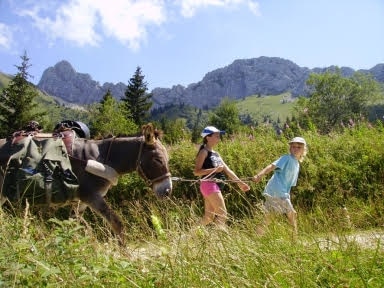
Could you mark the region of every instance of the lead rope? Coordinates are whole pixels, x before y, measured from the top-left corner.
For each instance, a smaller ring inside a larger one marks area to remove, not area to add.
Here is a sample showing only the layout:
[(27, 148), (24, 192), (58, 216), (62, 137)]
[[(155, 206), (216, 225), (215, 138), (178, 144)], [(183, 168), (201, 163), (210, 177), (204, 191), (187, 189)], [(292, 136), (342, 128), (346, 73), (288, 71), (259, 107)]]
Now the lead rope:
[[(191, 186), (199, 182), (207, 181), (219, 183), (229, 183), (248, 182), (252, 182), (253, 177), (248, 177), (237, 180), (230, 180), (232, 179), (225, 180), (213, 178), (208, 178), (206, 175), (204, 178), (198, 179), (187, 179), (180, 177), (171, 177), (172, 182), (173, 181), (186, 182), (192, 182)], [(208, 175), (209, 176), (211, 173)]]
[[(243, 178), (238, 180), (225, 180), (213, 178), (209, 179), (206, 179), (206, 177), (199, 179), (186, 179), (179, 177), (171, 177), (172, 182), (173, 181), (188, 182), (192, 182), (190, 186), (192, 186), (196, 184), (198, 182), (207, 181), (219, 183), (225, 183), (229, 182), (234, 183), (242, 181), (243, 182), (252, 182), (252, 177)], [(234, 189), (237, 193), (239, 195), (244, 199), (245, 199), (248, 201), (244, 195), (243, 193), (239, 193), (238, 190)]]

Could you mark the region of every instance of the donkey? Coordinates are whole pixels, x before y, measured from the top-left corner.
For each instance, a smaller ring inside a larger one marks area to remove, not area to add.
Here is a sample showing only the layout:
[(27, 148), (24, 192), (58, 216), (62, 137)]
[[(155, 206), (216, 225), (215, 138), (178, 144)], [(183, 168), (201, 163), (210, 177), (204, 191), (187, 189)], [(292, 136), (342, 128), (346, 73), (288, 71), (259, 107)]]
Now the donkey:
[[(124, 174), (137, 171), (140, 176), (159, 198), (164, 198), (170, 195), (172, 188), (171, 174), (168, 166), (169, 158), (168, 153), (159, 138), (161, 131), (156, 130), (151, 123), (142, 126), (142, 136), (132, 137), (117, 137), (100, 140), (92, 140), (81, 138), (75, 138), (72, 142), (71, 147), (67, 147), (72, 170), (77, 178), (79, 186), (73, 198), (60, 204), (65, 205), (79, 203), (78, 208), (79, 214), (83, 213), (88, 206), (107, 221), (115, 235), (118, 237), (120, 244), (124, 244), (124, 234), (122, 220), (111, 208), (107, 203), (104, 198), (111, 186), (117, 183), (117, 177)], [(11, 140), (4, 139), (0, 139), (0, 172), (1, 206), (6, 200), (3, 189), (4, 178), (8, 163), (11, 156), (12, 146)], [(96, 163), (96, 166), (89, 165), (89, 163)]]

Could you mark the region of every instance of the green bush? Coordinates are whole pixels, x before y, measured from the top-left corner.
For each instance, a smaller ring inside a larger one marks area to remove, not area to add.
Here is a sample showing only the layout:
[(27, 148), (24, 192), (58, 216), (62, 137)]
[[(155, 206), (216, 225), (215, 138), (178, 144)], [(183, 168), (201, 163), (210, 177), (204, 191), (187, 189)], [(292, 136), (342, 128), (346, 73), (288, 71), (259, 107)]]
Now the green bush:
[[(347, 207), (359, 226), (379, 226), (383, 221), (384, 161), (384, 133), (381, 126), (374, 128), (363, 125), (354, 128), (345, 130), (342, 134), (320, 135), (313, 132), (304, 132), (300, 135), (306, 139), (308, 144), (308, 155), (302, 164), (297, 186), (292, 189), (292, 201), (295, 207), (304, 214), (311, 214), (320, 209), (333, 215), (340, 209)], [(240, 191), (235, 183), (228, 181), (223, 191), (229, 213), (234, 219), (247, 217), (255, 214), (255, 209), (263, 200), (262, 195), (263, 189), (271, 174), (264, 178), (262, 182), (256, 185), (249, 178), (283, 154), (288, 153), (288, 139), (284, 136), (277, 136), (273, 130), (264, 127), (260, 127), (253, 130), (243, 131), (231, 136), (225, 136), (217, 148), (225, 161), (238, 176), (249, 183), (251, 187), (251, 191), (245, 193)], [(167, 147), (170, 157), (170, 169), (174, 178), (172, 199), (177, 203), (184, 205), (198, 215), (202, 213), (203, 203), (199, 188), (198, 178), (193, 175), (194, 161), (200, 144), (194, 144), (186, 139), (176, 144)], [(109, 199), (116, 204), (129, 203), (133, 201), (153, 203), (157, 201), (154, 195), (141, 179), (135, 173), (124, 176), (108, 195)], [(370, 210), (369, 216), (359, 215), (358, 210)]]

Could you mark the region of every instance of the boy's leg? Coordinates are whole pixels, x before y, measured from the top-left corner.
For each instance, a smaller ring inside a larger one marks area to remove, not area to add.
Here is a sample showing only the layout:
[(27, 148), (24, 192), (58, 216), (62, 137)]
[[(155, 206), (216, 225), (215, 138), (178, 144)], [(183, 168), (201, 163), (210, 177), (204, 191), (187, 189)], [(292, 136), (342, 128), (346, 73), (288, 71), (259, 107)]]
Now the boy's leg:
[(269, 212), (265, 211), (264, 212), (264, 218), (262, 223), (256, 227), (256, 231), (258, 235), (264, 235), (266, 231), (267, 228), (271, 222), (271, 218), (272, 216)]
[(294, 238), (298, 233), (297, 222), (297, 215), (296, 211), (293, 210), (293, 211), (288, 212), (287, 215), (288, 222), (290, 223), (293, 229), (293, 234)]

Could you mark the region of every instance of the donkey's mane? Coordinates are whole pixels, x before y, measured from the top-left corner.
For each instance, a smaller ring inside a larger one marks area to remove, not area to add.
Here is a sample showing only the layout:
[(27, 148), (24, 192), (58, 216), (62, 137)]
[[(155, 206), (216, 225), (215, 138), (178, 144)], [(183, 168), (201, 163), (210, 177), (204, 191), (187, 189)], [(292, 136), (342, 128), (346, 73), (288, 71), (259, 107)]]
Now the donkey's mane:
[[(115, 137), (119, 138), (128, 137), (139, 137), (143, 136), (143, 135), (142, 131), (138, 131), (140, 132), (132, 133), (128, 134), (120, 133), (116, 135), (109, 134), (108, 136), (104, 137), (95, 137), (94, 139), (96, 140), (107, 139)], [(165, 133), (161, 130), (156, 128), (154, 130), (154, 135), (156, 139), (160, 139), (161, 140), (164, 134)]]

